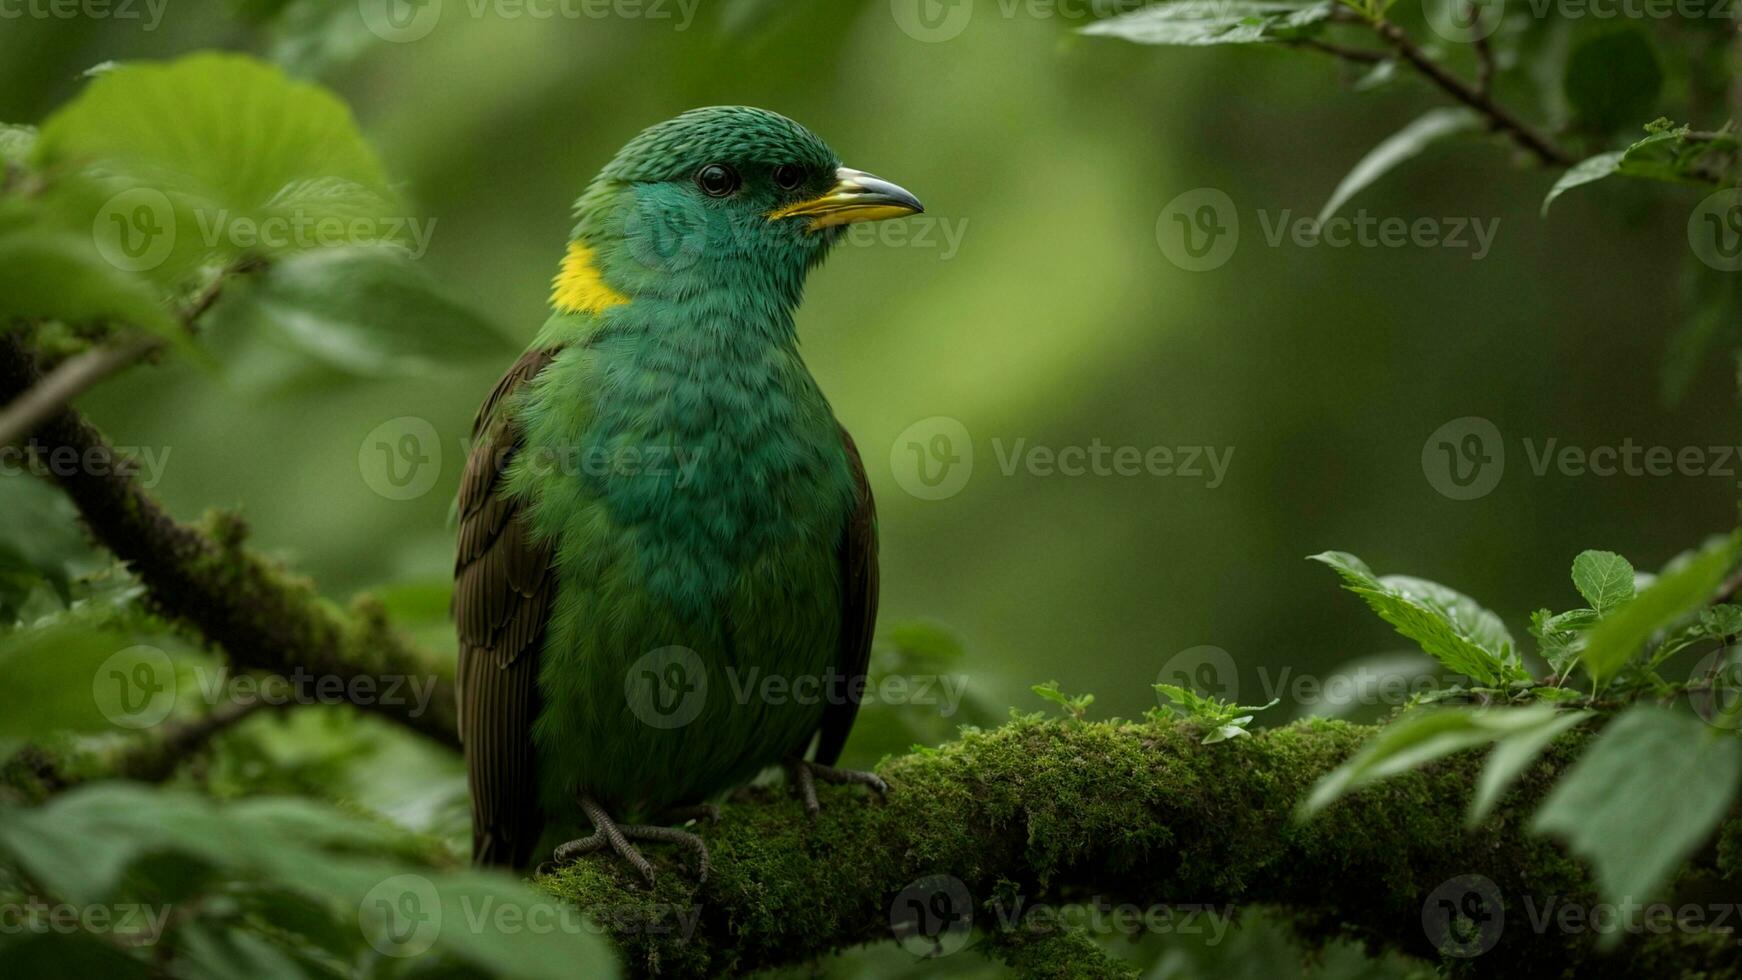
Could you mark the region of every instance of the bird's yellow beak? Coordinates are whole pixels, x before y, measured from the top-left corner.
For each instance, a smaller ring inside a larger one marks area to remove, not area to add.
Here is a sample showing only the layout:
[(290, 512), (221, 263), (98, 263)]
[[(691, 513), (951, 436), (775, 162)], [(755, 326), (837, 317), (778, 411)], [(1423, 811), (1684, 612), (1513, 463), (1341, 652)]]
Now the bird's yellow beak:
[(810, 219), (808, 230), (812, 231), (831, 226), (901, 217), (923, 212), (924, 208), (920, 201), (904, 188), (861, 171), (842, 167), (836, 170), (836, 182), (823, 196), (789, 205), (769, 213), (769, 221), (802, 216)]

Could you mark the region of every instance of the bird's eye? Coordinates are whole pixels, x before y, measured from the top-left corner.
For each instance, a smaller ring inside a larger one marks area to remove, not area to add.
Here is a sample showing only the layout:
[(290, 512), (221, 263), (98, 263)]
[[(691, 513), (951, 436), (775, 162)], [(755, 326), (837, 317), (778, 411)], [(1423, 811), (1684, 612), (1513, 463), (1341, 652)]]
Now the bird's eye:
[(707, 194), (715, 198), (728, 196), (740, 186), (740, 176), (731, 168), (722, 164), (710, 164), (700, 168), (695, 177), (695, 183)]
[(773, 180), (780, 189), (790, 191), (799, 187), (805, 180), (805, 171), (800, 165), (788, 163), (777, 166), (773, 172)]

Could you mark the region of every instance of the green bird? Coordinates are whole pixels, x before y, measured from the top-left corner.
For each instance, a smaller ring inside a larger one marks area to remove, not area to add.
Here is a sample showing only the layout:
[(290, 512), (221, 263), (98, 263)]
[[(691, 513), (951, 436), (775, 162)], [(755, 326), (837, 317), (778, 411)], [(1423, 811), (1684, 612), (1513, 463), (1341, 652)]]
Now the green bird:
[(631, 841), (667, 841), (691, 847), (705, 879), (709, 855), (698, 835), (671, 827), (709, 808), (709, 800), (781, 762), (813, 814), (816, 779), (887, 790), (875, 775), (834, 768), (859, 708), (878, 600), (877, 531), (873, 501), (859, 454), (799, 354), (794, 317), (806, 279), (851, 223), (919, 213), (921, 202), (899, 186), (849, 168), (813, 132), (778, 114), (744, 106), (696, 109), (640, 133), (598, 174), (575, 204), (576, 223), (554, 287), (551, 318), (482, 404), (460, 490), (454, 610), (459, 640), (459, 722), (472, 798), (474, 860), (523, 868), (552, 845), (557, 862), (609, 847), (651, 880), (652, 868)]

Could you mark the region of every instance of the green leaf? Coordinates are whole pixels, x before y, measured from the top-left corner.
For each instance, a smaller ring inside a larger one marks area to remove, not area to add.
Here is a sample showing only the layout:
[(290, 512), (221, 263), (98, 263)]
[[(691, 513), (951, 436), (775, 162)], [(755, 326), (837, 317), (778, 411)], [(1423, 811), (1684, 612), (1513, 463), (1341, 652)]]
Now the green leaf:
[(1580, 661), (1599, 689), (1638, 654), (1653, 634), (1709, 603), (1724, 576), (1735, 562), (1741, 538), (1733, 533), (1702, 550), (1673, 570), (1667, 570), (1632, 600), (1610, 614), (1586, 634), (1586, 645), (1580, 656)]
[[(345, 104), (319, 86), (292, 81), (275, 67), (243, 55), (201, 53), (163, 64), (127, 63), (95, 77), (79, 95), (42, 124), (35, 157), (46, 172), (61, 175), (59, 193), (80, 197), (85, 225), (138, 255), (137, 267), (162, 282), (178, 283), (200, 265), (248, 254), (278, 255), (323, 245), (385, 240), (402, 224), (403, 210)], [(140, 240), (146, 245), (138, 254), (130, 250)]]
[(1265, 42), (1295, 33), (1329, 20), (1333, 4), (1329, 2), (1291, 2), (1287, 0), (1173, 0), (1145, 6), (1111, 18), (1097, 21), (1081, 29), (1083, 34), (1118, 38), (1140, 44), (1192, 46)]
[(1355, 556), (1339, 552), (1327, 552), (1310, 557), (1335, 569), (1344, 581), (1344, 587), (1362, 597), (1379, 616), (1448, 668), (1491, 687), (1527, 678), (1510, 635), (1498, 617), (1463, 594), (1437, 583), (1398, 574), (1379, 579)]
[(1742, 636), (1742, 606), (1730, 603), (1723, 603), (1700, 611), (1699, 622), (1706, 636), (1714, 639), (1725, 640), (1734, 637)]
[(102, 256), (89, 233), (81, 234), (62, 227), (43, 208), (25, 202), (0, 200), (0, 322), (12, 317), (61, 320), (72, 322), (123, 321), (165, 336), (177, 336), (181, 331), (162, 305), (159, 290), (149, 282), (109, 262)]
[(1570, 189), (1603, 179), (1619, 172), (1627, 151), (1610, 151), (1587, 158), (1565, 171), (1550, 189), (1541, 206), (1541, 215), (1546, 216), (1554, 200)]
[[(197, 795), (124, 783), (101, 783), (65, 792), (39, 808), (0, 810), (0, 853), (24, 867), (35, 881), (59, 897), (88, 905), (112, 900), (128, 872), (144, 858), (199, 862), (223, 877), (310, 896), (343, 913), (360, 945), (390, 943), (396, 956), (432, 950), (464, 961), (492, 976), (540, 978), (616, 977), (615, 954), (575, 912), (510, 876), (479, 871), (443, 871), (410, 864), (393, 856), (404, 834), (301, 798), (262, 798), (221, 804)], [(201, 946), (200, 961), (230, 976), (228, 965), (283, 966), (268, 946), (252, 942)]]
[(37, 132), (35, 127), (0, 124), (0, 171), (4, 171), (6, 165), (23, 166), (33, 151)]
[(1572, 851), (1590, 861), (1604, 894), (1622, 909), (1629, 922), (1642, 904), (1650, 901), (1669, 876), (1705, 839), (1727, 811), (1742, 776), (1742, 744), (1732, 735), (1719, 733), (1695, 719), (1643, 704), (1620, 715), (1599, 735), (1542, 804), (1531, 829), (1563, 838)]
[(1475, 827), (1487, 819), (1505, 792), (1555, 738), (1592, 717), (1594, 713), (1587, 711), (1567, 711), (1558, 713), (1541, 724), (1505, 735), (1497, 742), (1479, 779), (1467, 819), (1467, 826)]
[(1576, 556), (1571, 573), (1575, 586), (1597, 614), (1602, 615), (1632, 598), (1634, 594), (1634, 570), (1632, 565), (1620, 555), (1610, 552), (1587, 550)]
[(1608, 133), (1630, 124), (1638, 124), (1652, 114), (1662, 84), (1663, 76), (1651, 44), (1642, 31), (1626, 29), (1592, 37), (1577, 46), (1569, 58), (1564, 83), (1565, 93), (1581, 124), (1599, 133)]
[(1378, 733), (1358, 754), (1320, 780), (1300, 809), (1301, 817), (1310, 816), (1355, 789), (1410, 770), (1445, 756), (1489, 743), (1515, 733), (1534, 730), (1553, 722), (1560, 712), (1550, 706), (1540, 705), (1520, 708), (1422, 709), (1407, 712)]
[(1541, 206), (1541, 214), (1546, 216), (1552, 202), (1568, 189), (1597, 181), (1616, 174), (1663, 181), (1708, 186), (1708, 182), (1694, 173), (1692, 168), (1706, 152), (1728, 146), (1734, 142), (1727, 138), (1720, 141), (1692, 141), (1688, 139), (1689, 129), (1685, 125), (1672, 130), (1653, 132), (1621, 151), (1612, 151), (1592, 156), (1568, 169), (1557, 181), (1546, 196)]
[(1315, 219), (1321, 224), (1333, 216), (1340, 207), (1356, 194), (1402, 163), (1418, 155), (1434, 142), (1451, 135), (1476, 129), (1481, 126), (1481, 118), (1470, 109), (1445, 107), (1430, 110), (1370, 150), (1341, 181)]
[(272, 266), (223, 315), (249, 318), (260, 323), (289, 345), (353, 374), (374, 377), (427, 375), (448, 368), (472, 365), (509, 355), (515, 347), (488, 320), (451, 298), (399, 249), (390, 248), (323, 249), (294, 256)]

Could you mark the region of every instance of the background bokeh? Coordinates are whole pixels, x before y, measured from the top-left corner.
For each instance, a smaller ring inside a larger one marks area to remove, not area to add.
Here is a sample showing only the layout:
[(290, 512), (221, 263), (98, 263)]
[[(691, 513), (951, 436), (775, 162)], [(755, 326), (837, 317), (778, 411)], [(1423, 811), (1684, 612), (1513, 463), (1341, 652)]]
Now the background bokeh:
[[(994, 705), (1042, 706), (1027, 687), (1044, 679), (1099, 696), (1093, 714), (1133, 715), (1155, 704), (1149, 685), (1172, 654), (1204, 643), (1227, 649), (1239, 666), (1242, 700), (1269, 699), (1260, 680), (1283, 669), (1314, 674), (1406, 645), (1305, 555), (1333, 548), (1355, 552), (1381, 572), (1410, 572), (1455, 586), (1496, 609), (1521, 639), (1532, 608), (1575, 604), (1566, 569), (1581, 548), (1614, 549), (1646, 570), (1733, 520), (1740, 463), (1726, 476), (1536, 475), (1525, 445), (1709, 447), (1736, 443), (1729, 364), (1710, 358), (1673, 407), (1660, 396), (1660, 367), (1683, 310), (1686, 219), (1700, 192), (1604, 184), (1570, 193), (1544, 218), (1538, 204), (1553, 179), (1494, 140), (1448, 144), (1383, 179), (1343, 209), (1383, 217), (1498, 220), (1493, 249), (1269, 245), (1264, 225), (1311, 216), (1366, 149), (1438, 100), (1413, 81), (1358, 91), (1353, 71), (1331, 60), (1266, 49), (1163, 50), (1074, 34), (1084, 20), (984, 0), (958, 35), (930, 42), (903, 30), (900, 2), (703, 2), (686, 16), (535, 17), (449, 0), (434, 31), (411, 43), (382, 43), (349, 18), (296, 45), (221, 6), (169, 0), (156, 29), (117, 20), (0, 21), (0, 121), (32, 123), (77, 91), (89, 66), (221, 46), (272, 55), (339, 92), (434, 231), (424, 263), (519, 346), (539, 327), (577, 192), (639, 128), (699, 104), (746, 103), (782, 111), (819, 131), (849, 163), (907, 185), (927, 203), (927, 218), (858, 232), (814, 277), (799, 321), (808, 361), (865, 454), (882, 515), (884, 623), (933, 620), (961, 639), (973, 690)], [(240, 504), (258, 545), (284, 557), (335, 597), (370, 588), (446, 587), (453, 537), (446, 520), (473, 411), (512, 355), (442, 374), (380, 379), (340, 376), (256, 336), (222, 336), (218, 371), (182, 362), (133, 371), (80, 402), (119, 445), (169, 448), (159, 494), (176, 514)], [(1211, 446), (1234, 453), (1226, 478), (1004, 474), (999, 457), (1019, 440), (1038, 446)], [(1175, 266), (1158, 246), (1157, 219), (1177, 194), (1205, 186), (1226, 192), (1239, 214), (1240, 242), (1225, 265), (1199, 273)], [(1505, 473), (1492, 493), (1466, 502), (1445, 497), (1423, 472), (1423, 443), (1447, 421), (1486, 417), (1505, 441)], [(385, 499), (365, 482), (358, 455), (372, 429), (406, 415), (428, 420), (440, 435), (440, 480), (415, 500)], [(973, 476), (947, 500), (923, 500), (902, 489), (903, 431), (937, 415), (959, 420), (972, 438)], [(1287, 700), (1264, 723), (1313, 709)]]

